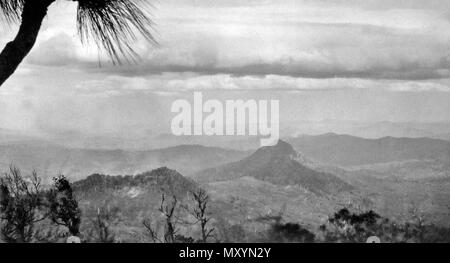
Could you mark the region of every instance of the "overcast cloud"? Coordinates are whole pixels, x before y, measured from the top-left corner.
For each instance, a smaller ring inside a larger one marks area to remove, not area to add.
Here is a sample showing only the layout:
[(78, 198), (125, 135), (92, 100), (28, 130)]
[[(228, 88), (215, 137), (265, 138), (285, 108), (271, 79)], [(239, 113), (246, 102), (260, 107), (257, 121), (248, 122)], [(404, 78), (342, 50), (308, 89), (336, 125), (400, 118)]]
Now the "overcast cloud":
[[(450, 90), (450, 2), (446, 0), (348, 0), (254, 0), (250, 1), (228, 0), (171, 0), (154, 2), (153, 16), (157, 25), (154, 33), (160, 45), (156, 47), (137, 40), (135, 47), (141, 58), (136, 65), (112, 66), (103, 54), (99, 54), (94, 46), (82, 46), (76, 34), (75, 19), (75, 5), (62, 0), (52, 7), (36, 46), (18, 71), (0, 90), (0, 127), (31, 131), (75, 129), (108, 131), (128, 127), (164, 126), (170, 119), (170, 112), (166, 106), (179, 97), (189, 97), (194, 90), (203, 90), (211, 96), (226, 97), (227, 92), (239, 92), (250, 98), (257, 96), (282, 97), (292, 93), (299, 103), (286, 103), (281, 114), (307, 120), (336, 119), (382, 121), (450, 121), (448, 101)], [(17, 27), (2, 25), (0, 35), (0, 46), (12, 38)], [(413, 115), (410, 110), (413, 106), (419, 107)], [(371, 102), (362, 105), (357, 100)], [(417, 111), (430, 113), (434, 114), (418, 114)], [(120, 112), (114, 105), (125, 110)]]

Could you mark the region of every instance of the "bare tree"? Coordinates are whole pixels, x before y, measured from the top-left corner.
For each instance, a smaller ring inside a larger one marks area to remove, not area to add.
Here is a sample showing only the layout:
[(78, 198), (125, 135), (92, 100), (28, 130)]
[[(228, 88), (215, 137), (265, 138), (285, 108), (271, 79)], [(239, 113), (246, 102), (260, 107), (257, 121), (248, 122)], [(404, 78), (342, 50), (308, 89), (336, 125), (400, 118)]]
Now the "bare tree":
[(172, 202), (167, 202), (164, 194), (162, 194), (160, 206), (158, 210), (164, 217), (165, 219), (164, 229), (164, 233), (163, 238), (159, 237), (156, 227), (153, 227), (149, 219), (144, 220), (143, 223), (144, 227), (146, 228), (150, 235), (150, 236), (154, 242), (165, 243), (176, 243), (176, 235), (177, 231), (175, 223), (175, 212), (177, 208), (178, 201), (176, 196), (172, 196)]
[(93, 229), (95, 232), (95, 242), (102, 243), (114, 243), (115, 241), (115, 236), (113, 232), (111, 231), (110, 226), (110, 220), (111, 222), (113, 216), (109, 209), (102, 209), (98, 208), (97, 213), (96, 219), (92, 221)]
[(43, 191), (41, 189), (41, 181), (34, 170), (30, 178), (23, 178), (18, 168), (11, 166), (9, 173), (7, 173), (0, 180), (0, 219), (2, 224), (1, 229), (1, 234), (4, 240), (8, 242), (17, 242), (22, 243), (27, 242), (31, 242), (35, 233), (34, 228), (35, 224), (46, 219), (47, 213), (40, 210), (44, 205)]
[(177, 231), (174, 222), (174, 213), (177, 206), (178, 201), (176, 196), (172, 196), (172, 200), (173, 201), (168, 204), (166, 204), (165, 200), (165, 196), (163, 193), (161, 203), (159, 210), (163, 215), (164, 215), (166, 224), (165, 223), (164, 239), (166, 243), (174, 243), (175, 241), (175, 235)]
[(208, 214), (208, 210), (207, 212), (209, 201), (209, 197), (206, 191), (202, 189), (200, 189), (195, 192), (191, 192), (195, 204), (193, 208), (188, 210), (196, 220), (195, 224), (196, 223), (200, 223), (202, 243), (205, 243), (213, 236), (214, 228), (208, 228), (208, 224), (212, 218)]
[[(85, 43), (92, 39), (96, 43), (98, 47), (106, 51), (114, 63), (121, 63), (121, 56), (128, 60), (136, 58), (136, 52), (132, 49), (132, 44), (136, 39), (136, 32), (139, 32), (147, 40), (152, 43), (156, 43), (151, 31), (153, 25), (148, 12), (150, 6), (148, 0), (72, 0), (78, 2), (77, 23), (78, 30), (82, 43)], [(0, 15), (3, 15), (8, 23), (17, 23), (21, 25), (15, 38), (10, 42), (6, 46), (0, 54), (0, 87), (14, 72), (33, 47), (37, 39), (43, 21), (47, 14), (48, 8), (54, 3), (61, 0), (0, 0)]]
[(145, 227), (148, 232), (150, 236), (150, 237), (154, 243), (164, 243), (163, 240), (160, 239), (157, 232), (156, 228), (154, 227), (153, 226), (150, 219), (145, 219), (143, 222), (144, 227)]

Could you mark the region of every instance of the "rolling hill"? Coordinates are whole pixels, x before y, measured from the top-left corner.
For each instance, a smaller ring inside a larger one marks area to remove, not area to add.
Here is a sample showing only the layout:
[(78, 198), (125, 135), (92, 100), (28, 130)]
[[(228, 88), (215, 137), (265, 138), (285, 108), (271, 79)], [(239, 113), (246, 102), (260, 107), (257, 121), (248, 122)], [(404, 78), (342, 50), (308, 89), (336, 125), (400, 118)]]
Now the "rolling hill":
[[(83, 212), (82, 229), (89, 228), (91, 223), (96, 217), (100, 210), (103, 212), (107, 211), (110, 217), (109, 225), (111, 229), (115, 234), (117, 239), (126, 242), (150, 242), (149, 236), (147, 235), (142, 222), (146, 219), (150, 219), (155, 225), (159, 229), (163, 228), (161, 214), (158, 210), (161, 205), (162, 195), (164, 195), (166, 201), (165, 205), (171, 204), (175, 195), (179, 205), (184, 204), (189, 192), (194, 191), (198, 188), (197, 184), (176, 171), (164, 167), (136, 175), (114, 176), (99, 174), (93, 174), (82, 180), (77, 181), (73, 183), (73, 188), (80, 206)], [(186, 218), (186, 211), (177, 206), (176, 216)], [(179, 231), (188, 231), (181, 225), (177, 225)]]
[[(90, 193), (94, 193), (96, 194), (110, 190), (120, 190), (124, 188), (134, 188), (132, 187), (146, 188), (150, 191), (159, 192), (182, 197), (188, 194), (188, 192), (193, 191), (198, 187), (195, 182), (185, 177), (176, 171), (166, 167), (162, 167), (148, 172), (135, 175), (127, 175), (123, 176), (121, 175), (113, 176), (101, 174), (93, 174), (84, 179), (74, 182), (73, 187), (76, 192), (85, 194)], [(134, 193), (130, 196), (135, 198), (138, 194)]]

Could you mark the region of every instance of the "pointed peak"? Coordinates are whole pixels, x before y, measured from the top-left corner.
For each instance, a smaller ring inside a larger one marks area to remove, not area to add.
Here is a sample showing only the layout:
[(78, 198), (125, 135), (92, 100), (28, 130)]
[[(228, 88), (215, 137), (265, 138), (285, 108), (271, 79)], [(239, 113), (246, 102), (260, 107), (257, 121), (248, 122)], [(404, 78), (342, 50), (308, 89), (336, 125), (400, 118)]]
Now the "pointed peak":
[(290, 145), (290, 144), (283, 140), (279, 139), (276, 145), (276, 146), (279, 145)]
[(291, 144), (288, 143), (282, 140), (279, 140), (277, 144), (274, 146), (274, 150), (279, 153), (289, 155), (296, 155), (297, 153)]
[(297, 153), (292, 146), (288, 143), (282, 140), (279, 140), (278, 143), (272, 146), (268, 146), (260, 148), (260, 150), (256, 152), (265, 152), (270, 153), (273, 155), (296, 155)]

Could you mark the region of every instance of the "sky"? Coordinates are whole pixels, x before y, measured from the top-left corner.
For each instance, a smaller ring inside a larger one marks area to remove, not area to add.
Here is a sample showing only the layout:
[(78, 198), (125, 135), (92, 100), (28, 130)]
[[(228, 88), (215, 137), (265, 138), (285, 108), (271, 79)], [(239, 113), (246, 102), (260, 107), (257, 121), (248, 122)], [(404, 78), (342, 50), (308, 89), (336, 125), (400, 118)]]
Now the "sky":
[[(415, 122), (450, 122), (450, 6), (449, 0), (279, 0), (161, 0), (153, 2), (152, 17), (155, 23), (153, 34), (159, 43), (156, 47), (138, 38), (134, 46), (141, 58), (135, 63), (115, 66), (92, 44), (82, 45), (76, 33), (76, 4), (69, 1), (59, 1), (51, 7), (36, 45), (19, 69), (0, 89), (0, 128), (41, 135), (63, 132), (90, 134), (126, 133), (155, 134), (167, 131), (174, 114), (170, 112), (171, 103), (178, 99), (192, 99), (193, 91), (203, 91), (205, 99), (279, 99), (282, 126), (298, 121)], [(0, 24), (0, 47), (13, 38), (18, 27)]]

